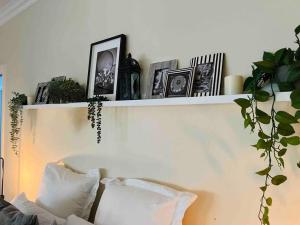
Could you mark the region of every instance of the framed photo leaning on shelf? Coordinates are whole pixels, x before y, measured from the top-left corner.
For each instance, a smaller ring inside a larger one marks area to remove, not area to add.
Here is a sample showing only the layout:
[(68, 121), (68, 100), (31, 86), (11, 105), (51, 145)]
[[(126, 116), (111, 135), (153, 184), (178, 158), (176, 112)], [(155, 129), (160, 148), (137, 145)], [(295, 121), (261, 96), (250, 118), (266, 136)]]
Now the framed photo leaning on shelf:
[(126, 36), (122, 34), (117, 36), (113, 37), (91, 44), (90, 52), (89, 69), (87, 83), (87, 98), (91, 98), (97, 95), (104, 96), (111, 100), (116, 100), (117, 94), (117, 87), (118, 79), (119, 67), (121, 63), (125, 58), (126, 42)]
[(191, 58), (191, 67), (195, 67), (195, 74), (193, 83), (192, 92), (191, 96), (195, 97), (204, 96), (215, 96), (221, 94), (221, 86), (223, 78), (224, 53), (218, 53), (214, 54), (211, 54), (198, 57)]
[(150, 65), (149, 74), (149, 80), (147, 90), (148, 90), (147, 97), (148, 98), (156, 99), (165, 97), (164, 96), (164, 91), (166, 83), (167, 77), (167, 72), (170, 70), (176, 70), (177, 68), (178, 61), (176, 60), (169, 60), (171, 61), (167, 61), (154, 63)]
[(169, 70), (167, 73), (167, 77), (166, 86), (164, 90), (164, 96), (165, 98), (176, 97), (189, 97), (191, 93), (192, 85), (194, 76), (195, 68), (191, 67), (192, 68), (187, 68), (175, 70)]

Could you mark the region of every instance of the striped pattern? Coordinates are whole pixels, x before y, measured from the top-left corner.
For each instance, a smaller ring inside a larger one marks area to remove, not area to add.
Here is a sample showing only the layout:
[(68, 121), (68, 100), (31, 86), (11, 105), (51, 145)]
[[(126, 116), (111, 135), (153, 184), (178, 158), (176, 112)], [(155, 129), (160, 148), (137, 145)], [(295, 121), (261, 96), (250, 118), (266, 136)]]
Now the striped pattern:
[(195, 92), (194, 97), (208, 96), (213, 96), (220, 95), (221, 91), (222, 75), (223, 66), (224, 60), (224, 53), (214, 53), (216, 54), (211, 54), (203, 56), (197, 57), (191, 59), (191, 67), (195, 67), (200, 64), (213, 63), (213, 73), (211, 90), (208, 92), (196, 93)]

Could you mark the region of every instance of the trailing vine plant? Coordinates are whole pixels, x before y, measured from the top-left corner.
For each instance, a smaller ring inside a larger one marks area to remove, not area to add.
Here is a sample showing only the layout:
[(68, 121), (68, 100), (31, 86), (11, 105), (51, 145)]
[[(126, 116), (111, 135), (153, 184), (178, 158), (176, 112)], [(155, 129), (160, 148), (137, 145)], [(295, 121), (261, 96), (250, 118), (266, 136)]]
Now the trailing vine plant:
[(19, 152), (18, 149), (18, 142), (20, 138), (20, 132), (23, 120), (23, 108), (22, 106), (27, 104), (27, 99), (26, 95), (17, 93), (18, 92), (13, 92), (13, 97), (10, 99), (9, 104), (9, 108), (11, 120), (11, 124), (10, 139), (12, 145), (12, 149), (17, 156)]
[[(251, 132), (257, 134), (258, 138), (257, 143), (253, 146), (258, 152), (260, 156), (267, 164), (265, 168), (255, 173), (264, 178), (263, 185), (259, 188), (262, 192), (259, 205), (258, 217), (262, 225), (270, 225), (269, 216), (269, 211), (272, 204), (272, 197), (268, 196), (268, 191), (271, 186), (278, 186), (285, 182), (288, 178), (284, 175), (275, 173), (273, 168), (277, 165), (282, 170), (285, 166), (285, 162), (284, 158), (288, 150), (288, 146), (295, 146), (300, 144), (300, 138), (295, 131), (294, 126), (299, 123), (300, 115), (300, 91), (298, 86), (300, 79), (300, 42), (298, 36), (300, 32), (300, 25), (295, 30), (295, 34), (297, 39), (298, 49), (295, 51), (285, 48), (279, 50), (274, 53), (264, 52), (263, 60), (254, 63), (252, 76), (245, 80), (244, 88), (250, 95), (246, 98), (241, 98), (234, 100), (241, 108), (241, 113), (244, 120), (244, 128), (251, 128)], [(277, 84), (281, 91), (292, 91), (290, 96), (292, 105), (296, 110), (295, 114), (291, 114), (285, 111), (276, 111), (275, 106), (276, 99), (275, 90)], [(260, 103), (271, 99), (272, 103), (268, 112), (262, 110)], [(270, 92), (262, 90), (262, 83), (270, 82)], [(279, 74), (283, 67), (285, 68), (284, 79)], [(300, 169), (300, 161), (296, 164)]]
[(100, 95), (96, 95), (95, 97), (91, 98), (88, 99), (88, 119), (91, 123), (91, 127), (94, 128), (96, 127), (97, 133), (97, 141), (98, 145), (101, 141), (102, 137), (102, 114), (103, 101), (108, 101), (108, 98), (105, 97)]

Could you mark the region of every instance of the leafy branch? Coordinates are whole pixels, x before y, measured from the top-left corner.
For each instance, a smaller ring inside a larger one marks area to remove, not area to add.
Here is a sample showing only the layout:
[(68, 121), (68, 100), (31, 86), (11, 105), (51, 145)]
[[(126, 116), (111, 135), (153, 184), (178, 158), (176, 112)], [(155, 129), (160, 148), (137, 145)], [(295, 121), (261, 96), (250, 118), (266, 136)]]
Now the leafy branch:
[(23, 121), (23, 111), (22, 105), (28, 104), (27, 103), (27, 99), (26, 95), (17, 93), (18, 92), (13, 92), (13, 96), (11, 100), (10, 98), (9, 104), (9, 108), (11, 120), (10, 125), (11, 123), (10, 140), (12, 145), (12, 149), (17, 156), (19, 152), (18, 149), (18, 142), (20, 138), (20, 134), (21, 128)]
[[(264, 52), (263, 61), (254, 63), (252, 76), (245, 80), (244, 89), (251, 94), (248, 98), (241, 98), (234, 100), (241, 108), (241, 113), (244, 120), (244, 128), (251, 128), (251, 132), (257, 134), (258, 138), (257, 144), (253, 145), (259, 153), (261, 158), (266, 161), (266, 167), (255, 174), (264, 177), (264, 182), (260, 189), (262, 192), (258, 215), (261, 224), (266, 225), (270, 225), (269, 216), (269, 212), (273, 202), (272, 197), (269, 197), (267, 193), (270, 187), (280, 185), (286, 181), (287, 177), (281, 174), (277, 174), (273, 175), (273, 169), (275, 165), (282, 170), (285, 166), (285, 162), (284, 157), (288, 150), (288, 146), (295, 146), (300, 144), (300, 137), (295, 134), (294, 125), (299, 123), (300, 115), (300, 90), (293, 90), (290, 97), (293, 107), (298, 110), (294, 115), (284, 111), (276, 111), (275, 108), (276, 97), (274, 89), (275, 82), (285, 90), (290, 88), (295, 89), (294, 82), (300, 80), (300, 63), (297, 57), (297, 52), (300, 48), (300, 42), (298, 36), (300, 32), (300, 25), (295, 30), (295, 32), (299, 46), (298, 50), (294, 52), (290, 49), (281, 49), (274, 53)], [(288, 66), (287, 82), (279, 84), (277, 76), (278, 69), (282, 66)], [(265, 112), (260, 108), (259, 103), (270, 101), (271, 98), (272, 102), (269, 112)], [(259, 89), (269, 80), (271, 87), (271, 93)], [(300, 169), (300, 161), (296, 164)]]
[(107, 101), (109, 100), (105, 97), (100, 95), (96, 95), (95, 97), (91, 98), (88, 99), (89, 104), (88, 105), (88, 119), (91, 123), (91, 127), (94, 129), (96, 126), (97, 134), (97, 141), (98, 145), (101, 141), (102, 137), (102, 126), (101, 128), (102, 122), (102, 113), (103, 101)]

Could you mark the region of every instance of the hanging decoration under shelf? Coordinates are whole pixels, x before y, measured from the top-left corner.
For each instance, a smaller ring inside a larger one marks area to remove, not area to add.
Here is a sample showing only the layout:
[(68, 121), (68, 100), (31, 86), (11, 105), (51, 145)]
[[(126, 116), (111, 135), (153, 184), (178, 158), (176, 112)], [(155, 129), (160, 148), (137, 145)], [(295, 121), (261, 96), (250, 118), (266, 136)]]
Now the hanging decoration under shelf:
[(12, 145), (12, 150), (17, 156), (19, 152), (18, 147), (18, 142), (20, 138), (20, 133), (23, 120), (23, 105), (27, 105), (27, 97), (25, 94), (21, 94), (16, 92), (13, 92), (14, 97), (11, 98), (9, 102), (9, 107), (11, 122), (10, 140)]
[(97, 143), (99, 144), (101, 141), (102, 135), (102, 113), (103, 101), (108, 101), (108, 98), (103, 96), (97, 95), (96, 96), (87, 100), (88, 102), (88, 119), (91, 123), (91, 126), (94, 130), (95, 127), (97, 131)]

